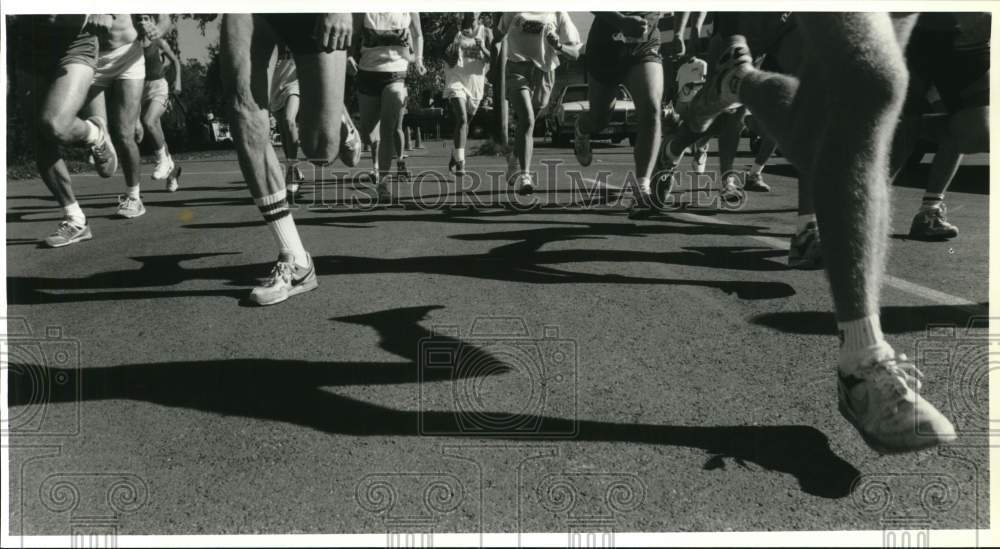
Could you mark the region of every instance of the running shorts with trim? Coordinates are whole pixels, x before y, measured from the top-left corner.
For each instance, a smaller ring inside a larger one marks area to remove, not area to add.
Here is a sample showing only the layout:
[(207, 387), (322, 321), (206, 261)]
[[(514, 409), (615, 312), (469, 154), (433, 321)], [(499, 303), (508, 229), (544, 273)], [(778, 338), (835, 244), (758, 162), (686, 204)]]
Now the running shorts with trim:
[(98, 37), (92, 33), (82, 31), (84, 16), (77, 16), (79, 24), (74, 20), (70, 21), (62, 20), (57, 23), (56, 18), (69, 18), (75, 16), (33, 15), (17, 15), (16, 20), (16, 54), (12, 57), (19, 70), (45, 77), (51, 77), (56, 68), (74, 64), (80, 64), (96, 69), (99, 52)]
[(300, 96), (300, 93), (298, 80), (294, 80), (278, 87), (272, 88), (269, 100), (269, 111), (276, 112), (283, 110), (291, 96)]
[(506, 68), (506, 83), (508, 98), (526, 89), (531, 93), (533, 107), (537, 109), (547, 104), (551, 95), (554, 82), (554, 71), (544, 71), (531, 61), (508, 61)]
[(108, 88), (112, 82), (119, 80), (145, 80), (145, 61), (142, 44), (137, 40), (129, 44), (126, 44), (107, 52), (102, 53), (98, 59), (97, 65), (92, 86), (102, 88)]
[(380, 96), (385, 87), (397, 82), (404, 82), (407, 74), (406, 72), (384, 72), (359, 70), (355, 79), (355, 87), (359, 93), (371, 96)]
[(144, 105), (148, 103), (159, 103), (165, 107), (169, 99), (169, 87), (165, 78), (145, 81), (141, 103)]
[(476, 111), (481, 103), (485, 93), (485, 76), (467, 78), (463, 80), (456, 79), (446, 83), (446, 85), (443, 96), (446, 99), (456, 98), (465, 100), (467, 104), (467, 109), (470, 115)]

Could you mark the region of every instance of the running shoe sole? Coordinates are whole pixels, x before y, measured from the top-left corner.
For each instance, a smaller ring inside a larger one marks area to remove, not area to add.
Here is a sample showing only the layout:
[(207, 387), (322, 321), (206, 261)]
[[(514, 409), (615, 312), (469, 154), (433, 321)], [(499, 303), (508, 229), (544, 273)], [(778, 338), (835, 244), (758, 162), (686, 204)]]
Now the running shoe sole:
[(318, 281), (314, 275), (301, 283), (292, 287), (283, 297), (268, 301), (255, 301), (253, 302), (260, 306), (266, 306), (275, 305), (283, 302), (294, 296), (316, 289), (318, 286)]
[(930, 436), (916, 438), (921, 443), (911, 446), (899, 447), (887, 445), (876, 439), (865, 431), (854, 413), (846, 403), (847, 396), (843, 394), (845, 390), (841, 381), (838, 380), (838, 408), (841, 414), (858, 432), (866, 444), (872, 449), (882, 455), (890, 455), (908, 453), (929, 449), (939, 445), (943, 442)]

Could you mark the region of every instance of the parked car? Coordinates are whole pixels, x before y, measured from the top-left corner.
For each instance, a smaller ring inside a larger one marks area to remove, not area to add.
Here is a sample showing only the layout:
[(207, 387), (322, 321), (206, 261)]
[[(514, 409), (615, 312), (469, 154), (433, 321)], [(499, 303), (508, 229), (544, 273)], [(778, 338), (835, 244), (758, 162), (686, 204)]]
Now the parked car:
[[(589, 111), (588, 84), (572, 84), (565, 87), (554, 102), (552, 109), (546, 119), (548, 130), (556, 146), (568, 146), (574, 135), (574, 124), (581, 113)], [(594, 136), (595, 139), (609, 139), (616, 144), (628, 137), (630, 144), (634, 146), (637, 125), (637, 121), (634, 103), (627, 89), (620, 85), (613, 105), (611, 118), (608, 125), (601, 133)]]

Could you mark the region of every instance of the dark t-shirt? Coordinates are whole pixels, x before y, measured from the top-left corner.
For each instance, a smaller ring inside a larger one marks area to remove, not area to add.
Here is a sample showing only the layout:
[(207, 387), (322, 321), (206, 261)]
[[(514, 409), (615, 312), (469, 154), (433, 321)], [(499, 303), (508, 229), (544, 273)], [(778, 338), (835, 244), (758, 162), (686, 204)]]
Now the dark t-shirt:
[(144, 48), (145, 68), (146, 74), (145, 81), (152, 81), (164, 78), (165, 69), (161, 54), (161, 49), (157, 42), (154, 41)]

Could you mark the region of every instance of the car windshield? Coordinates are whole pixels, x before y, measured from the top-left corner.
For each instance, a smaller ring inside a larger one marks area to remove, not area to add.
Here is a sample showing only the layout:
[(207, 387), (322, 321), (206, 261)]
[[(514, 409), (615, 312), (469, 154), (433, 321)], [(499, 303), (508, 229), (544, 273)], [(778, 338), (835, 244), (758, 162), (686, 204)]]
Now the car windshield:
[(573, 87), (568, 87), (565, 92), (563, 99), (563, 103), (581, 101), (588, 101), (588, 88), (584, 86), (575, 86)]

